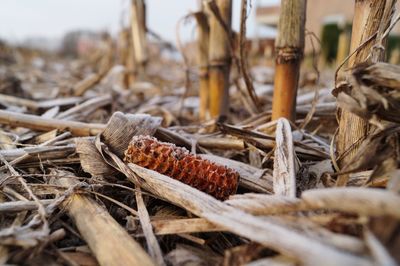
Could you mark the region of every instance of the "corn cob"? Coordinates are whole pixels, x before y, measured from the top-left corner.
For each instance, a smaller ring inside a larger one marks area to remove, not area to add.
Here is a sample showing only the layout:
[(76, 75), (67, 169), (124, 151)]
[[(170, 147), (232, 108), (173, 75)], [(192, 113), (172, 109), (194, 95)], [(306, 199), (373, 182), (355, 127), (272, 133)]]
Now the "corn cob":
[(237, 172), (229, 168), (211, 162), (196, 155), (190, 154), (188, 150), (169, 143), (160, 142), (155, 138), (148, 136), (134, 136), (125, 152), (125, 162), (134, 163), (138, 165), (158, 172), (173, 178), (222, 200), (226, 199), (231, 195), (235, 193), (238, 185), (239, 176)]

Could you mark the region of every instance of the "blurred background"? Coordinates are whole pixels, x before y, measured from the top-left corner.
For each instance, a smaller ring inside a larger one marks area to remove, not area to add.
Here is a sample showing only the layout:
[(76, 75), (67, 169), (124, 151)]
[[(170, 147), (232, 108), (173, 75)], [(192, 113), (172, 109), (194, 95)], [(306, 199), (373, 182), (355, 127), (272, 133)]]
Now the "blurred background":
[[(83, 1), (77, 0), (18, 0), (2, 0), (0, 12), (0, 39), (15, 45), (22, 45), (37, 48), (58, 51), (62, 48), (65, 37), (81, 35), (79, 43), (88, 42), (88, 36), (92, 37), (103, 32), (107, 32), (116, 37), (121, 28), (129, 26), (129, 10), (130, 0), (87, 0)], [(330, 63), (342, 59), (347, 55), (354, 9), (354, 2), (345, 0), (326, 1), (308, 0), (306, 29), (316, 35), (321, 40), (323, 63)], [(176, 43), (176, 27), (178, 20), (186, 15), (199, 9), (199, 2), (195, 0), (186, 1), (174, 0), (165, 1), (161, 0), (147, 0), (146, 5), (146, 21), (148, 29), (155, 33), (164, 40), (172, 43)], [(253, 46), (257, 43), (259, 52), (264, 52), (267, 56), (273, 53), (273, 42), (276, 35), (276, 28), (279, 17), (279, 0), (254, 0), (250, 2), (247, 24), (247, 37), (252, 40)], [(400, 26), (397, 25), (388, 40), (388, 56), (391, 63), (399, 63), (400, 35)], [(179, 36), (185, 42), (193, 42), (195, 38), (195, 24), (193, 21), (180, 28)], [(235, 31), (239, 32), (240, 14), (240, 1), (233, 1), (232, 26)], [(306, 39), (306, 53), (310, 53), (312, 48), (309, 39)], [(91, 42), (97, 38), (91, 38)]]

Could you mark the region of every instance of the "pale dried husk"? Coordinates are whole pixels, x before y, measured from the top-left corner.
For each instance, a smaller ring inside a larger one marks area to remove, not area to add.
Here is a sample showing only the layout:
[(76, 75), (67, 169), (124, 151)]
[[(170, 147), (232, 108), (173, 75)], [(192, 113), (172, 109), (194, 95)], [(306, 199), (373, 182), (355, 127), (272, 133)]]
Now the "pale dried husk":
[[(161, 119), (157, 117), (153, 117), (145, 114), (124, 114), (120, 112), (116, 112), (111, 117), (105, 129), (99, 136), (108, 147), (111, 150), (121, 158), (123, 157), (124, 152), (133, 136), (138, 135), (153, 135), (157, 128), (161, 123)], [(118, 171), (110, 165), (105, 162), (101, 154), (96, 147), (94, 138), (80, 138), (76, 140), (76, 150), (79, 155), (82, 167), (85, 172), (89, 173), (94, 177), (101, 177), (110, 178), (116, 175)]]
[(112, 167), (105, 163), (101, 155), (96, 148), (94, 138), (77, 138), (75, 141), (76, 147), (76, 151), (79, 155), (82, 168), (85, 172), (90, 173), (94, 177), (113, 176), (119, 172)]
[(104, 131), (102, 132), (101, 137), (103, 141), (111, 150), (114, 153), (120, 157), (123, 157), (124, 152), (126, 149), (133, 136), (142, 135), (153, 135), (158, 127), (161, 123), (161, 118), (152, 116), (145, 114), (124, 114), (121, 112), (115, 112), (110, 119)]

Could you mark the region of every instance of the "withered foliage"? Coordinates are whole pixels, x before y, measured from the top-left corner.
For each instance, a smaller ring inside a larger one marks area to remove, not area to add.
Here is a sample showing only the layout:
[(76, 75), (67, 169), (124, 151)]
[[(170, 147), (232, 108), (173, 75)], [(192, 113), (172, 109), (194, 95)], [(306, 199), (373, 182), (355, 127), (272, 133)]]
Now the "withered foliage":
[[(348, 79), (348, 83), (342, 84), (342, 91), (336, 90), (337, 97), (339, 106), (356, 114), (361, 117), (376, 123), (380, 123), (379, 120), (400, 123), (399, 111), (400, 105), (400, 66), (380, 62), (378, 63), (367, 63), (361, 64), (349, 71)], [(348, 88), (343, 89), (344, 86)]]

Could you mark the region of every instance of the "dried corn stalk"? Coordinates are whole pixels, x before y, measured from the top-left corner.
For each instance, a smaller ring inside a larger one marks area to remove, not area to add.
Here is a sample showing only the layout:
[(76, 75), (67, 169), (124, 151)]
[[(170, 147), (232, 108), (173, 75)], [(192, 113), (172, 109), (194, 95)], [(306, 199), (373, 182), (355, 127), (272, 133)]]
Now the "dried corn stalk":
[(275, 42), (276, 56), (276, 66), (274, 82), (274, 91), (272, 111), (272, 120), (284, 117), (291, 120), (295, 120), (295, 109), (299, 75), (300, 63), (303, 56), (304, 44), (304, 32), (306, 12), (306, 0), (300, 0), (295, 1), (285, 0), (281, 0), (281, 6), (280, 17), (278, 25), (278, 35)]
[(216, 1), (208, 1), (209, 6), (214, 14), (210, 20), (209, 47), (209, 111), (212, 118), (214, 118), (220, 115), (225, 115), (228, 113), (229, 105), (229, 81), (231, 56), (229, 47), (229, 37), (231, 29), (232, 4), (232, 0), (220, 0)]
[(199, 68), (199, 95), (200, 99), (199, 114), (201, 120), (205, 120), (209, 115), (209, 68), (208, 64), (209, 42), (209, 22), (207, 16), (204, 12), (204, 7), (201, 1), (201, 9), (202, 11), (194, 13), (194, 16), (197, 22), (198, 26), (198, 57), (197, 57)]
[[(386, 43), (384, 34), (389, 27), (396, 0), (384, 0), (380, 1), (370, 0), (356, 0), (355, 2), (353, 22), (350, 49), (352, 51), (357, 51), (353, 56), (349, 58), (348, 67), (354, 67), (361, 63), (369, 61), (373, 62), (384, 61)], [(356, 155), (361, 143), (370, 132), (371, 128), (367, 121), (354, 113), (339, 109), (339, 127), (336, 142), (338, 157), (338, 163), (340, 168), (349, 163)], [(344, 185), (347, 183), (348, 175), (342, 175), (338, 177), (337, 185)], [(347, 87), (347, 93), (352, 96), (360, 93), (356, 88)], [(376, 34), (376, 37), (369, 41), (367, 40)], [(373, 95), (375, 93), (370, 90)]]
[(294, 150), (293, 141), (290, 124), (288, 120), (284, 118), (280, 118), (277, 123), (276, 132), (276, 142), (274, 163), (273, 178), (273, 186), (275, 194), (280, 195), (295, 197), (296, 195), (296, 171)]
[(160, 142), (155, 138), (148, 136), (134, 136), (128, 148), (125, 152), (125, 161), (137, 164), (143, 167), (153, 170), (171, 177), (220, 199), (225, 199), (236, 192), (239, 176), (237, 172), (224, 166), (218, 165), (195, 155), (191, 154), (184, 148), (177, 147), (172, 144)]

